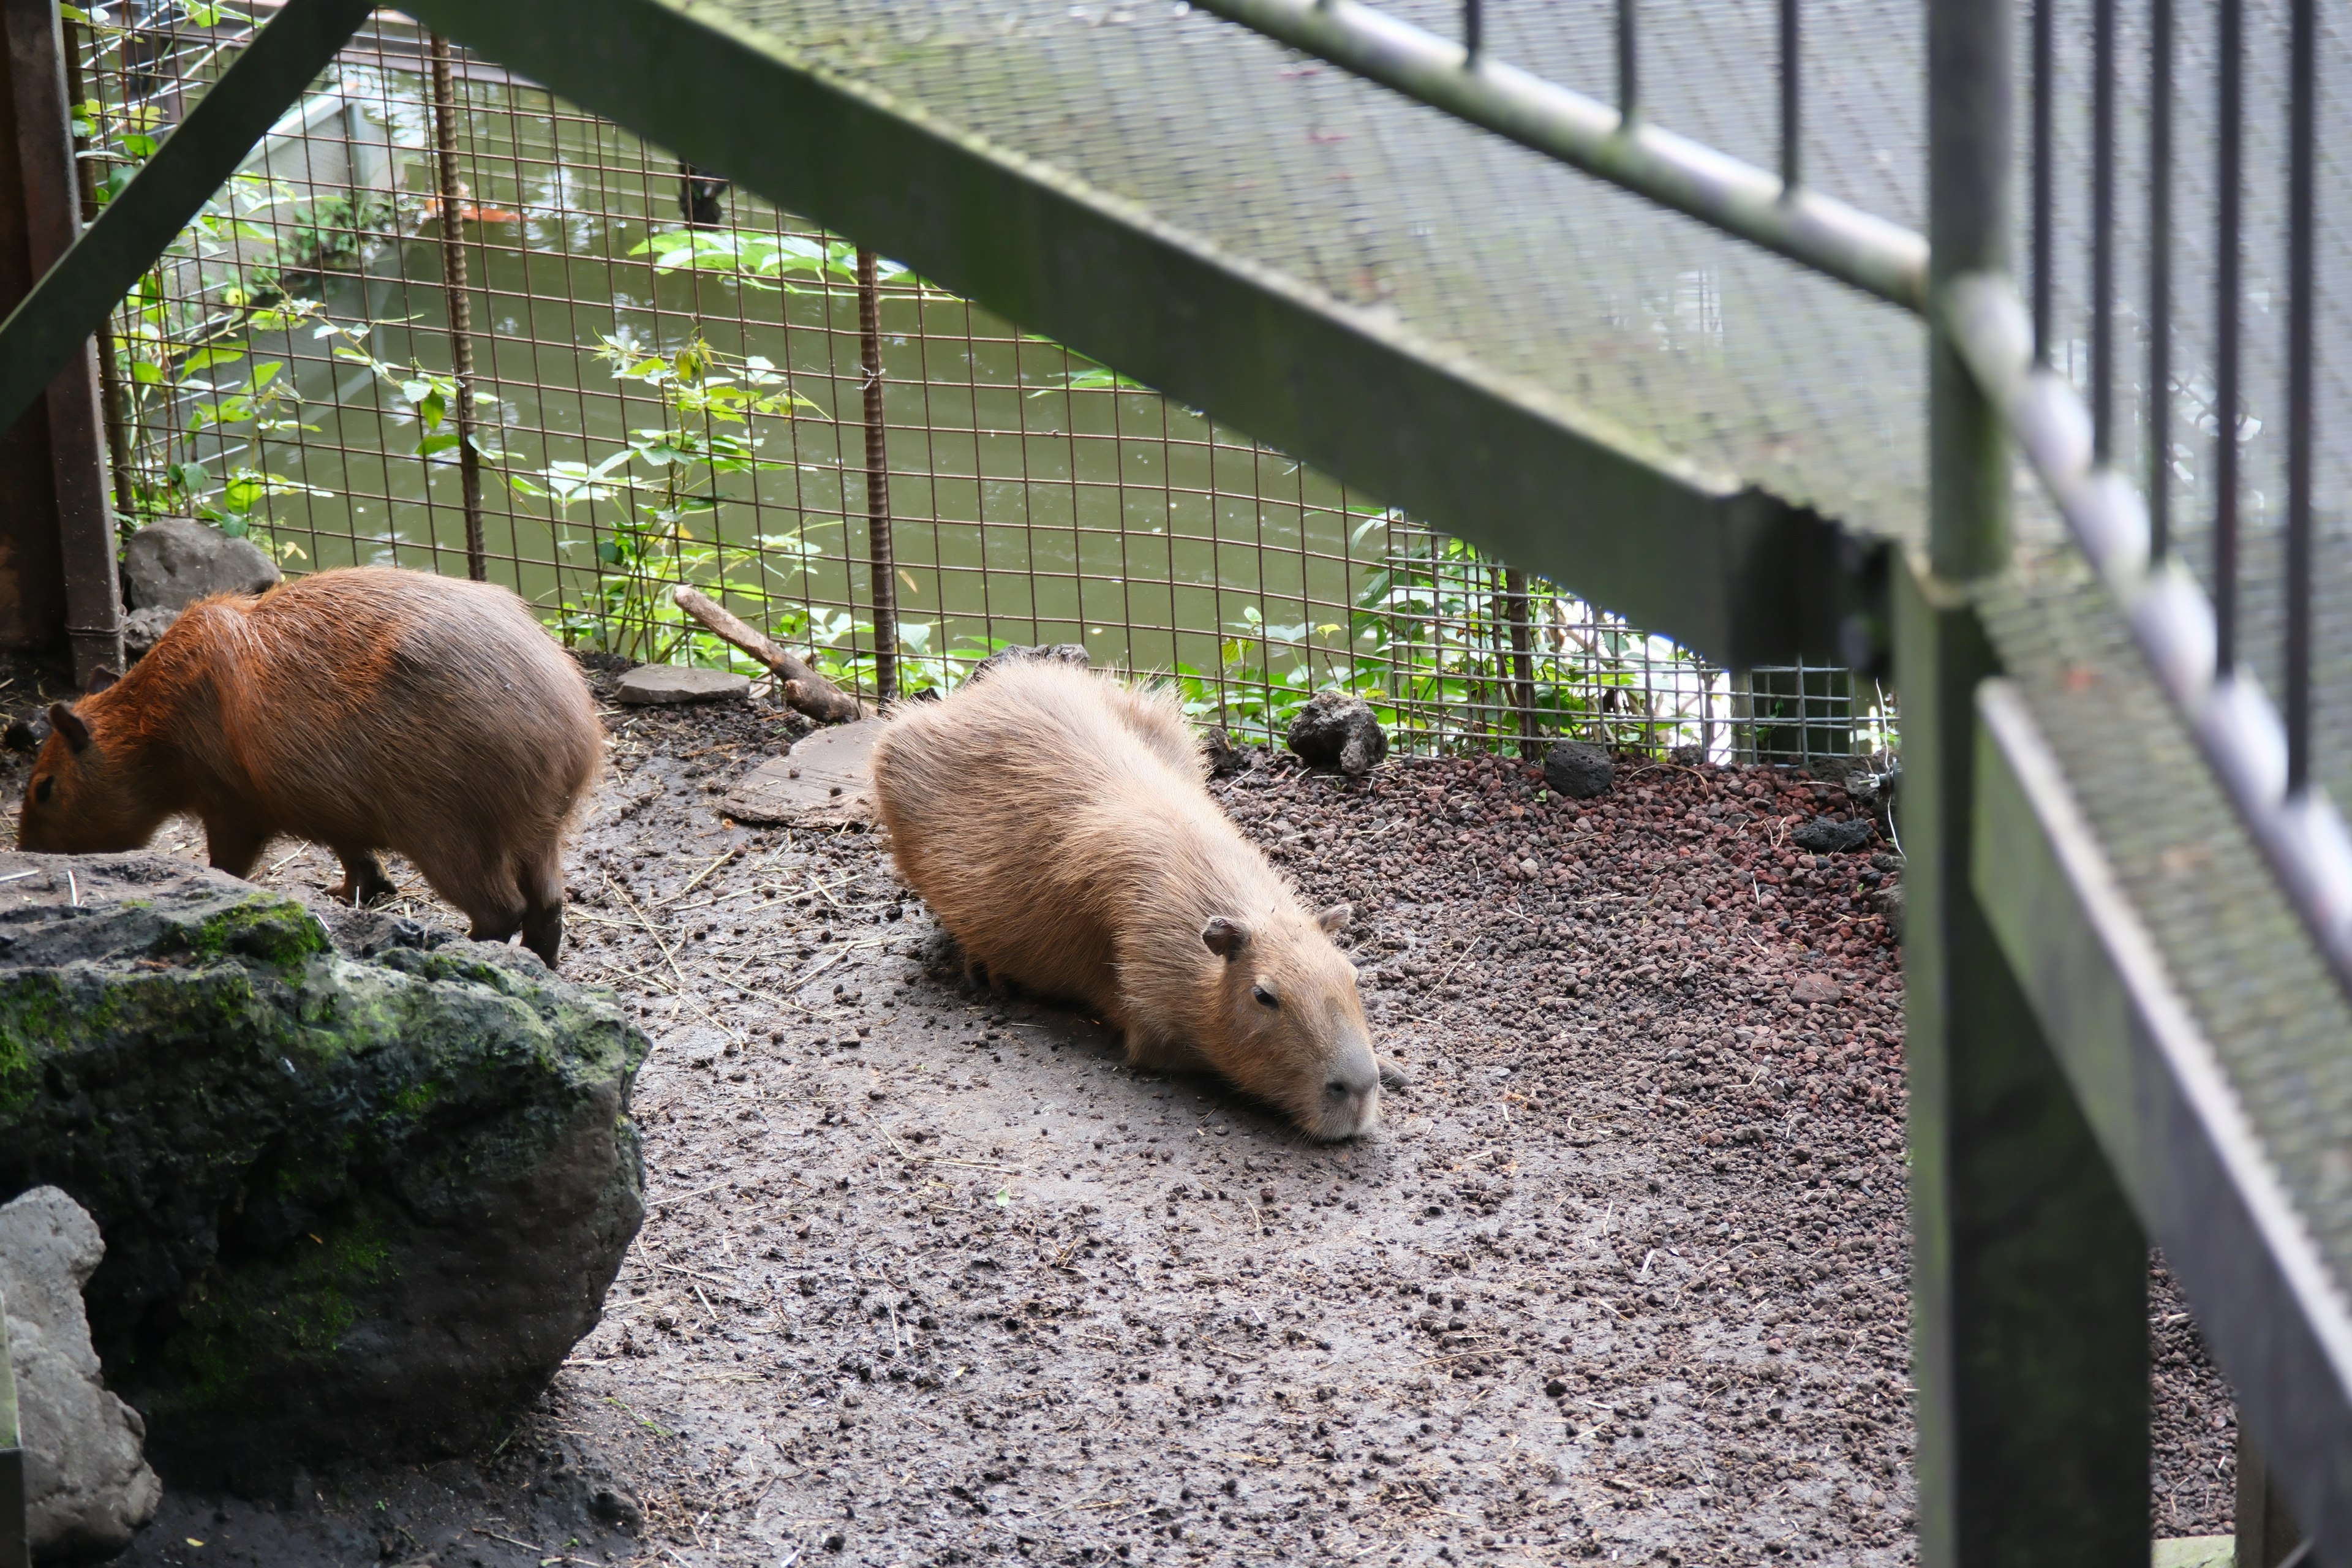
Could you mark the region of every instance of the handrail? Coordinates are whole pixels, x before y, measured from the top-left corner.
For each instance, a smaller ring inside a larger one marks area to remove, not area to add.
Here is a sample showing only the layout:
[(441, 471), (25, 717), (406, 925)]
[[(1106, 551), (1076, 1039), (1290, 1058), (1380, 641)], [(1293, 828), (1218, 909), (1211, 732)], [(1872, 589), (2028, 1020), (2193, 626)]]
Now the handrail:
[(2034, 360), (2032, 320), (2007, 278), (1974, 273), (1956, 279), (1937, 304), (1940, 323), (2059, 509), (2074, 538), (2123, 608), (2136, 642), (2345, 989), (2352, 992), (2352, 834), (2323, 787), (2311, 781), (2290, 789), (2286, 729), (2258, 681), (2242, 667), (2220, 672), (2214, 608), (2191, 574), (2172, 556), (2152, 563), (2150, 521), (2141, 498), (2128, 479), (2095, 457), (2091, 412), (2068, 382)]
[(1928, 300), (1927, 240), (1911, 230), (1781, 178), (1693, 140), (1621, 111), (1349, 0), (1197, 0), (1206, 10), (1487, 130), (1916, 313), (1925, 313)]

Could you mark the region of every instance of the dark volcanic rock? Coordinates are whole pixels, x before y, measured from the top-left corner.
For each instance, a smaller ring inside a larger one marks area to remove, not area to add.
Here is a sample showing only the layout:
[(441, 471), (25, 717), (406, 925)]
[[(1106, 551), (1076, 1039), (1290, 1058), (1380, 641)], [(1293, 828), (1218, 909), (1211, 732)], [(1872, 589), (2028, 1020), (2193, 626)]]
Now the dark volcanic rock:
[(974, 666), (967, 679), (980, 679), (1005, 664), (1037, 660), (1047, 660), (1070, 664), (1079, 668), (1090, 668), (1090, 658), (1083, 645), (1066, 644), (1039, 646), (1008, 646), (986, 657)]
[(1835, 820), (1815, 816), (1799, 825), (1790, 835), (1790, 839), (1799, 847), (1814, 854), (1850, 853), (1867, 847), (1874, 838), (1874, 826), (1869, 819)]
[(540, 1390), (600, 1315), (603, 1297), (643, 1215), (643, 1172), (628, 1091), (647, 1042), (609, 997), (561, 982), (522, 950), (467, 942), (373, 914), (341, 918), (348, 951), (299, 901), (185, 863), (136, 855), (69, 858), (2, 854), (0, 863), (0, 1199), (45, 1183), (65, 1189), (100, 1221), (108, 1253), (87, 1290), (94, 1338), (113, 1387), (146, 1416), (152, 1458), (173, 1479), (257, 1486), (339, 1458), (418, 1458), (484, 1447)]
[(1209, 730), (1203, 737), (1202, 747), (1213, 778), (1228, 778), (1245, 771), (1253, 764), (1249, 751), (1236, 745), (1224, 727), (1216, 727)]
[(1334, 768), (1357, 778), (1370, 773), (1387, 755), (1390, 742), (1368, 702), (1333, 690), (1315, 694), (1293, 720), (1287, 733), (1288, 748), (1315, 767)]
[(1601, 746), (1565, 739), (1554, 742), (1547, 751), (1543, 764), (1545, 782), (1554, 793), (1571, 799), (1591, 798), (1609, 793), (1613, 786), (1614, 768), (1611, 755)]

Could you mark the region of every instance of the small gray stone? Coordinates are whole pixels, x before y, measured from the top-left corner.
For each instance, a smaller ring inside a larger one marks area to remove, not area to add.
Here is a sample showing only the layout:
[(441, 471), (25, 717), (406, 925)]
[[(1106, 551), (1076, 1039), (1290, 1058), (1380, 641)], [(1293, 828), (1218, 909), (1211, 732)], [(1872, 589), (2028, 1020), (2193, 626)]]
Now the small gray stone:
[(1800, 825), (1790, 835), (1790, 839), (1799, 847), (1813, 854), (1851, 853), (1866, 847), (1874, 837), (1874, 826), (1869, 819), (1833, 820), (1824, 817), (1814, 817)]
[(662, 705), (742, 699), (750, 689), (750, 679), (740, 674), (709, 668), (660, 665), (640, 665), (623, 675), (616, 686), (615, 700), (625, 704)]
[(1063, 663), (1081, 668), (1091, 668), (1090, 657), (1083, 645), (1064, 645), (1009, 646), (988, 656), (974, 666), (967, 679), (976, 680), (1008, 664), (1040, 660)]
[(18, 1389), (21, 1437), (26, 1455), (26, 1498), (31, 1549), (37, 1561), (83, 1560), (119, 1553), (157, 1510), (161, 1484), (143, 1458), (144, 1426), (137, 1412), (104, 1387), (80, 1292), (106, 1251), (96, 1222), (61, 1189), (41, 1185), (0, 1206), (0, 1301), (5, 1301), (8, 1354)]
[(278, 567), (249, 539), (230, 537), (210, 525), (185, 519), (161, 519), (137, 531), (124, 547), (122, 568), (125, 601), (131, 609), (160, 608), (177, 611), (199, 599), (217, 594), (258, 594), (282, 581)]
[(1316, 767), (1335, 768), (1351, 776), (1365, 776), (1386, 757), (1390, 743), (1370, 706), (1361, 700), (1334, 690), (1317, 692), (1293, 720), (1287, 734), (1288, 748)]
[(1547, 751), (1544, 761), (1545, 782), (1554, 793), (1570, 799), (1585, 799), (1605, 795), (1613, 788), (1614, 764), (1608, 752), (1599, 745), (1570, 740), (1556, 741)]
[(1842, 986), (1830, 975), (1818, 972), (1808, 972), (1799, 974), (1790, 984), (1788, 994), (1790, 1000), (1805, 1004), (1826, 1004), (1840, 1001), (1843, 994)]

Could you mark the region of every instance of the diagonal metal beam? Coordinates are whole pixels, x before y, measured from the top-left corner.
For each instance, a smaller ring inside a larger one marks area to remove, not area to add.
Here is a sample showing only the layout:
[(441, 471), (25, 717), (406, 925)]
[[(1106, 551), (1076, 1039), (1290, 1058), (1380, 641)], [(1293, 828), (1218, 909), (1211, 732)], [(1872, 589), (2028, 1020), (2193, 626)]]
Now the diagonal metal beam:
[(288, 0), (138, 173), (0, 325), (0, 431), (12, 426), (196, 214), (289, 107), (294, 105), (371, 13), (372, 0)]
[(1398, 325), (1211, 245), (1136, 206), (815, 65), (785, 40), (698, 0), (423, 0), (405, 7), (425, 23), (692, 163), (891, 257), (1030, 330), (1045, 334), (1646, 626), (1733, 665), (1845, 655), (1868, 647), (1879, 554), (1828, 522), (1662, 448), (1594, 410), (1497, 374)]

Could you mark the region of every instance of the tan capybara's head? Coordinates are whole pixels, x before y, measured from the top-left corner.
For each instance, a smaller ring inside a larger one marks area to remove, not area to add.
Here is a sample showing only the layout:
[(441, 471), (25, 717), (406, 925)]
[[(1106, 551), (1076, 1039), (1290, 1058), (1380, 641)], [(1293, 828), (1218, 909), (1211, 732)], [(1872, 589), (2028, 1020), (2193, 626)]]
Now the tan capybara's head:
[(1213, 1018), (1203, 1032), (1203, 1052), (1221, 1072), (1252, 1093), (1286, 1110), (1311, 1137), (1330, 1142), (1367, 1133), (1376, 1125), (1381, 1109), (1380, 1078), (1352, 964), (1329, 939), (1351, 918), (1350, 905), (1338, 904), (1310, 918), (1287, 900), (1258, 913), (1213, 917), (1200, 932), (1202, 944), (1221, 962)]
[[(140, 790), (110, 763), (107, 750), (92, 729), (89, 716), (62, 702), (48, 709), (49, 734), (37, 752), (20, 813), (17, 845), (23, 850), (47, 853), (97, 853), (134, 848), (145, 844), (158, 825), (156, 813), (146, 806)], [(101, 670), (91, 685), (92, 696), (112, 683), (111, 674)]]

